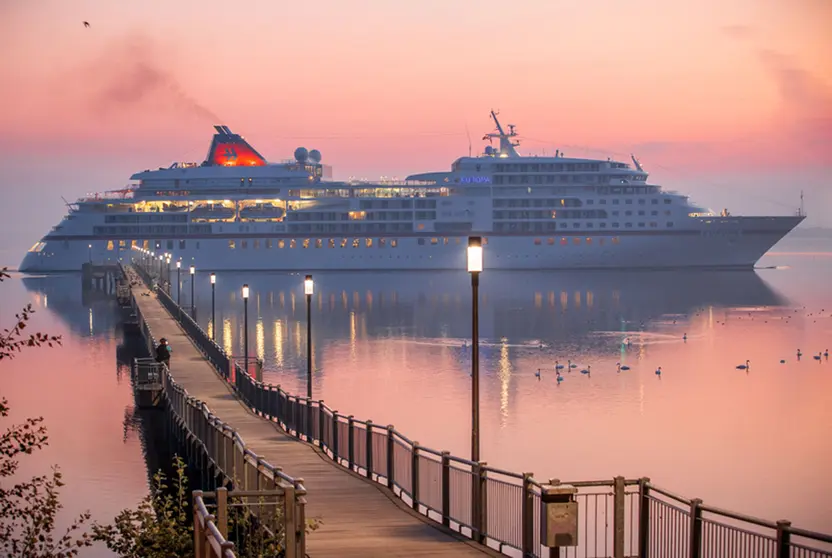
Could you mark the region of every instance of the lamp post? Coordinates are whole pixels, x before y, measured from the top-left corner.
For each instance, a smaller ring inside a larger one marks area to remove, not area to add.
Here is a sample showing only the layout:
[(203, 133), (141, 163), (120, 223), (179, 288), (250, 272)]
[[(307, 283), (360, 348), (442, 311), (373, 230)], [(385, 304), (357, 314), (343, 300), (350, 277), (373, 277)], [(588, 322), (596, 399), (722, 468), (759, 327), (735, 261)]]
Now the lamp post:
[(194, 320), (196, 319), (195, 312), (194, 283), (195, 285), (195, 266), (191, 264), (190, 268), (191, 284), (191, 307), (192, 309), (191, 316)]
[(215, 317), (215, 293), (216, 275), (212, 272), (210, 275), (210, 279), (212, 294), (211, 302), (212, 312), (212, 316), (211, 320), (212, 326), (212, 341), (216, 342), (216, 331), (217, 327)]
[(479, 275), (483, 268), (482, 238), (478, 236), (471, 236), (468, 240), (467, 258), (468, 270), (471, 275), (472, 295), (472, 425), (472, 442), (471, 461), (477, 463), (480, 459), (479, 420), (479, 359), (478, 302)]
[(177, 277), (177, 306), (181, 306), (181, 261), (176, 261)]
[(171, 256), (169, 253), (166, 257), (166, 279), (167, 289), (167, 293), (169, 296), (171, 292), (170, 279), (170, 270)]
[(92, 245), (90, 244), (88, 244), (88, 259), (91, 264), (92, 262), (92, 258), (91, 251)]
[(242, 290), (242, 295), (244, 302), (244, 366), (247, 373), (248, 370), (248, 306), (249, 288), (247, 284), (244, 284)]
[(311, 326), (311, 301), (314, 290), (314, 285), (312, 275), (306, 275), (304, 282), (304, 292), (306, 296), (307, 320), (307, 397), (311, 403), (312, 395), (312, 349)]

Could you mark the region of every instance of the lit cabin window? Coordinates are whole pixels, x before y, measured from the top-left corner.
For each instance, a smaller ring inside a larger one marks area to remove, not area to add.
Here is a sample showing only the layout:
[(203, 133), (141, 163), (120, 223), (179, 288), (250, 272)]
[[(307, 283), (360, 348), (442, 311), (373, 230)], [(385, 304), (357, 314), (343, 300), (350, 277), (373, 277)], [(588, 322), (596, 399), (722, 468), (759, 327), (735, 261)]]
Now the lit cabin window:
[(340, 246), (341, 248), (345, 248), (347, 247), (348, 239), (345, 238), (341, 240)]
[(550, 245), (554, 245), (555, 243), (555, 239), (550, 237), (550, 238), (547, 239), (547, 244)]
[(335, 240), (333, 239), (329, 239), (328, 243), (328, 247), (331, 248), (335, 248)]
[(259, 239), (255, 239), (254, 241), (253, 239), (253, 249), (259, 249), (259, 243), (260, 245)]
[(289, 244), (290, 249), (293, 249), (297, 247), (296, 239), (291, 239), (290, 242), (290, 246)]
[(236, 249), (235, 240), (231, 239), (233, 240), (229, 240), (228, 243), (229, 249)]
[(564, 246), (568, 245), (568, 240), (564, 237), (562, 237), (560, 241), (560, 243), (563, 247)]
[(437, 245), (438, 243), (438, 238), (434, 238), (436, 237), (432, 238), (431, 239), (431, 245)]
[(581, 239), (577, 237), (573, 238), (573, 244), (576, 245), (580, 245), (581, 243)]
[(615, 244), (619, 244), (620, 242), (620, 241), (619, 237), (613, 237), (612, 239), (612, 243)]
[(322, 239), (316, 239), (315, 242), (315, 248), (322, 248)]
[(534, 241), (534, 245), (540, 245), (542, 244), (542, 240), (539, 238), (535, 238)]
[(303, 242), (303, 247), (304, 249), (308, 248), (310, 244), (310, 240), (308, 239), (304, 239)]
[(369, 238), (365, 239), (365, 244), (367, 248), (371, 248), (373, 245), (373, 240), (372, 238)]
[(355, 248), (359, 248), (360, 246), (360, 239), (356, 238), (354, 239), (353, 240), (352, 247)]
[(285, 240), (281, 239), (279, 240), (278, 241), (278, 248), (281, 249), (285, 248)]
[(390, 245), (393, 249), (394, 248), (398, 246), (398, 240), (396, 239), (391, 239), (390, 241)]
[(379, 238), (379, 242), (378, 244), (379, 248), (384, 248), (386, 245), (386, 239), (384, 238)]

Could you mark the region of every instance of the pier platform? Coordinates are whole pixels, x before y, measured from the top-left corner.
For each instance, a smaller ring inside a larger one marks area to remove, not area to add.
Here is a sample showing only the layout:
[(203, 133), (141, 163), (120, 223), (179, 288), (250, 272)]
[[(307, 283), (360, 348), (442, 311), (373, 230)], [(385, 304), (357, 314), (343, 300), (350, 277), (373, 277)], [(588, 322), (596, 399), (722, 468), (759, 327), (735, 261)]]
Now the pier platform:
[[(189, 394), (205, 402), (215, 415), (235, 428), (255, 452), (295, 477), (302, 477), (308, 492), (307, 517), (321, 519), (322, 526), (308, 537), (307, 550), (310, 557), (388, 557), (501, 556), (496, 551), (474, 542), (417, 513), (378, 484), (335, 464), (316, 447), (285, 434), (276, 424), (256, 415), (237, 399), (230, 387), (206, 360), (152, 292), (139, 279), (130, 277), (128, 283), (144, 318), (156, 336), (166, 338), (173, 349), (170, 370), (175, 381), (183, 386)], [(128, 275), (135, 272), (127, 267)]]

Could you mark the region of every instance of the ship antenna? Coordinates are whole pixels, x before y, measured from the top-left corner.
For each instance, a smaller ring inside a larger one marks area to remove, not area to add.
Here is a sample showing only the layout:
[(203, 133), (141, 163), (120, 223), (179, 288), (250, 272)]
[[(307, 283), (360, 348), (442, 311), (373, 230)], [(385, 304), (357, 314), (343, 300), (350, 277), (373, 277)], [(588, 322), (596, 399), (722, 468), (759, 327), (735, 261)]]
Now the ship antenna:
[(804, 194), (803, 190), (801, 190), (800, 195), (800, 203), (799, 216), (802, 216), (801, 217), (805, 215), (804, 206)]
[(472, 155), (472, 145), (470, 133), (467, 123), (466, 121), (465, 124), (465, 128), (468, 141), (469, 155), (467, 156), (471, 157)]

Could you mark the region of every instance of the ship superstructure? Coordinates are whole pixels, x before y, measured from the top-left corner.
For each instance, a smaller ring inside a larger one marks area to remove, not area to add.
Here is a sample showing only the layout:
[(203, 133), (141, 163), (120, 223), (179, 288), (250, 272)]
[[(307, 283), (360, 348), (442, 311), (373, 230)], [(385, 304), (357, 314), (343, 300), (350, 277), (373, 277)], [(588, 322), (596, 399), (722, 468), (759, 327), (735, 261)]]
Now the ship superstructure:
[(494, 131), (484, 136), (489, 143), (480, 155), (458, 158), (448, 171), (414, 174), (401, 181), (334, 181), (318, 150), (296, 149), (292, 160), (271, 164), (245, 140), (225, 126), (217, 126), (207, 157), (203, 163), (182, 163), (134, 174), (127, 188), (86, 197), (70, 205), (70, 213), (29, 251), (19, 269), (28, 272), (78, 270), (85, 261), (118, 261), (133, 245), (168, 254), (206, 270), (328, 270), (465, 269), (465, 238), (473, 233), (483, 236), (486, 267), (502, 269), (647, 268), (679, 267), (750, 268), (775, 243), (805, 218), (801, 215), (780, 217), (740, 217), (695, 206), (686, 196), (648, 183), (648, 174), (634, 156), (631, 164), (612, 160), (571, 158), (556, 150), (555, 156), (521, 156), (514, 125), (504, 128), (493, 110)]

